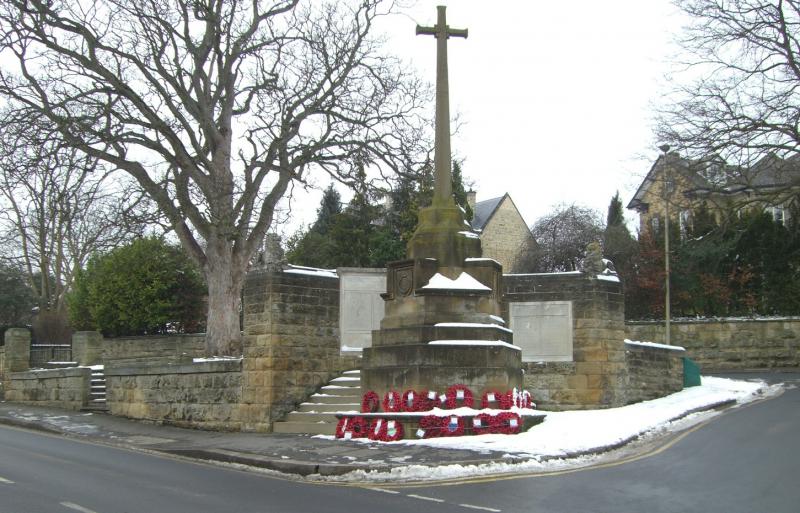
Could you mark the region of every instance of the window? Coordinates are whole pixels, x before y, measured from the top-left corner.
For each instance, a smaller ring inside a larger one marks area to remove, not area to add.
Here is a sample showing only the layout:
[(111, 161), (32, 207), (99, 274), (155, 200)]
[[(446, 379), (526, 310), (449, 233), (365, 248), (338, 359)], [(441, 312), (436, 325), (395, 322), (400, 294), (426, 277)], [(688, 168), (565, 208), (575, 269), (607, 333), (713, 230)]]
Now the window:
[(780, 206), (772, 206), (774, 207), (769, 207), (768, 211), (771, 215), (774, 221), (782, 225), (785, 225), (786, 217), (786, 212), (784, 208)]
[(691, 228), (691, 211), (687, 209), (681, 211), (679, 215), (679, 221), (680, 231), (681, 237), (686, 237), (689, 229)]
[(657, 217), (652, 217), (650, 223), (651, 223), (651, 227), (653, 232), (658, 232), (660, 228), (660, 219)]

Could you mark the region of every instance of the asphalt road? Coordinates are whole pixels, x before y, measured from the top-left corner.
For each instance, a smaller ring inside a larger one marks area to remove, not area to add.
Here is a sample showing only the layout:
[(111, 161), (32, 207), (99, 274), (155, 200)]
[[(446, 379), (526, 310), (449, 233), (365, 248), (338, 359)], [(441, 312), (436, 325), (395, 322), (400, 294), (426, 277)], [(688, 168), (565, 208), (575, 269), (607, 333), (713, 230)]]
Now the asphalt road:
[[(455, 512), (466, 513), (478, 511), (573, 513), (747, 512), (798, 513), (800, 503), (800, 389), (790, 388), (780, 397), (729, 412), (709, 422), (657, 454), (628, 463), (556, 475), (476, 482), (445, 486), (391, 488), (387, 487), (360, 488), (302, 483), (71, 440), (0, 426), (0, 513), (51, 513), (77, 511), (84, 513), (150, 512), (191, 513), (280, 512)], [(800, 375), (779, 375), (776, 379), (800, 382)]]

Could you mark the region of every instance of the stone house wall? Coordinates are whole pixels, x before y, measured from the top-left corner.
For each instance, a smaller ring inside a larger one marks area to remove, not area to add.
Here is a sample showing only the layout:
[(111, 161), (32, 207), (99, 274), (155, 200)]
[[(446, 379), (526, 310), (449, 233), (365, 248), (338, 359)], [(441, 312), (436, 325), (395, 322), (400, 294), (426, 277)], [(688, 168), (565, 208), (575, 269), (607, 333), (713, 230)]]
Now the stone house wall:
[[(705, 371), (758, 369), (792, 367), (800, 367), (800, 318), (790, 318), (772, 319), (757, 319), (684, 320), (671, 322), (671, 344), (684, 347), (688, 355)], [(626, 339), (664, 343), (664, 323), (657, 321), (628, 321), (626, 325)]]
[(621, 283), (597, 278), (578, 273), (504, 275), (504, 317), (508, 319), (509, 303), (516, 302), (551, 301), (572, 301), (573, 343), (573, 360), (569, 362), (523, 362), (525, 386), (533, 394), (538, 405), (543, 408), (574, 409), (606, 408), (626, 404), (625, 387), (628, 378), (624, 341), (624, 303)]
[(89, 387), (91, 376), (90, 368), (72, 367), (74, 368), (37, 370), (11, 373), (8, 380), (5, 384), (5, 401), (49, 406), (74, 410), (79, 410), (87, 405), (89, 396)]
[(111, 414), (131, 418), (185, 427), (228, 431), (240, 429), (240, 424), (236, 416), (242, 393), (242, 360), (218, 360), (181, 364), (162, 364), (144, 363), (106, 368), (106, 383), (107, 405)]
[(529, 229), (510, 197), (506, 196), (497, 208), (487, 223), (480, 235), (483, 252), (483, 256), (498, 261), (506, 272), (511, 272), (520, 253), (533, 239)]
[(273, 422), (292, 410), (318, 388), (343, 371), (358, 368), (361, 356), (341, 354), (339, 338), (339, 279), (334, 273), (290, 269), (282, 272), (275, 272), (267, 268), (251, 270), (247, 276), (244, 293), (244, 327), (243, 393), (240, 414), (243, 431), (269, 431)]

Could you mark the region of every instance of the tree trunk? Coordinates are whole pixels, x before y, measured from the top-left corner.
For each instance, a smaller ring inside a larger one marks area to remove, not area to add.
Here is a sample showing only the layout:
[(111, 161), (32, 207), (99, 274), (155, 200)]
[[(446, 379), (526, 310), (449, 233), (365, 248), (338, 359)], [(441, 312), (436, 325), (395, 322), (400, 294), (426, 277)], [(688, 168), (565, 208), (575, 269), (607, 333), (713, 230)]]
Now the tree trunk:
[(242, 338), (240, 320), (241, 298), (244, 274), (242, 267), (235, 264), (235, 258), (232, 254), (232, 248), (222, 240), (215, 244), (209, 243), (207, 254), (207, 262), (204, 269), (208, 287), (208, 305), (206, 335), (206, 351), (209, 356), (219, 355), (238, 356), (242, 355)]

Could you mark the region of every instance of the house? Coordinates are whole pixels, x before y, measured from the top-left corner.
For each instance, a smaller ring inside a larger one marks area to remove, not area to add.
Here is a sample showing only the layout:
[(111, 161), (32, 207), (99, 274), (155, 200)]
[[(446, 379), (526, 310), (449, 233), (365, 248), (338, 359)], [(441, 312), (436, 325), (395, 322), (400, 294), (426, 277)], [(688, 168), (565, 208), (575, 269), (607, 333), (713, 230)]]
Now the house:
[(682, 231), (691, 225), (693, 212), (704, 204), (719, 222), (744, 210), (758, 209), (770, 212), (775, 220), (782, 223), (787, 221), (793, 208), (797, 207), (800, 194), (800, 155), (785, 159), (772, 154), (765, 156), (750, 167), (737, 166), (728, 164), (718, 157), (696, 160), (684, 158), (673, 152), (662, 155), (657, 159), (626, 208), (639, 212), (640, 219), (640, 233), (650, 230), (658, 231), (663, 222), (665, 206), (668, 210), (671, 222), (677, 222)]
[(483, 256), (497, 260), (502, 266), (506, 273), (513, 272), (517, 259), (534, 241), (530, 229), (508, 193), (500, 197), (482, 201), (476, 203), (476, 194), (473, 190), (468, 195), (468, 202), (473, 211), (472, 227), (479, 234), (482, 244)]

